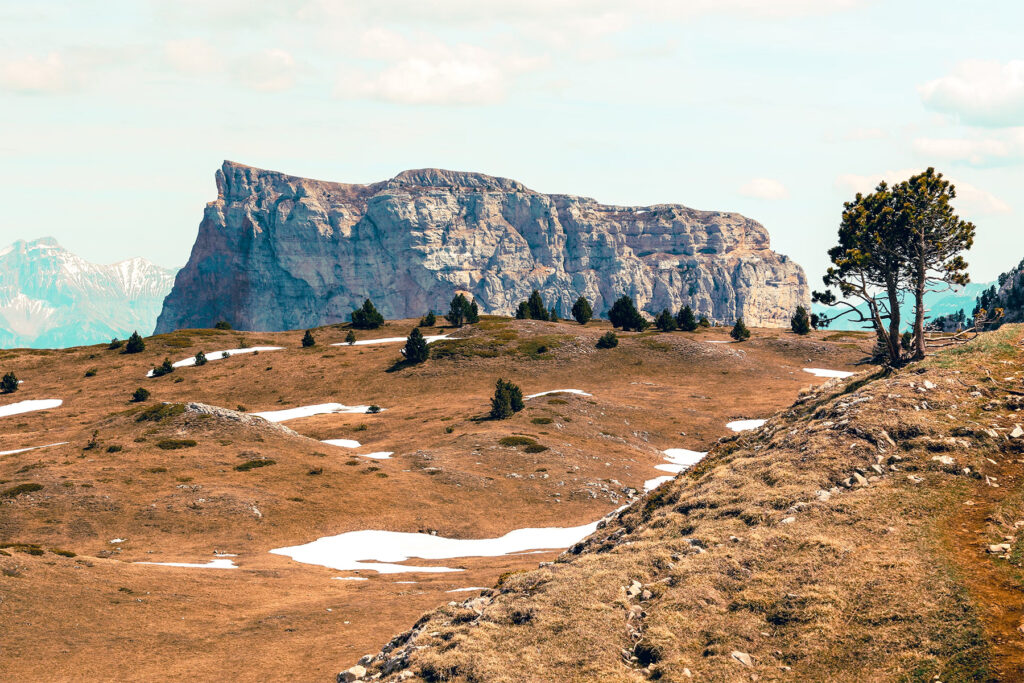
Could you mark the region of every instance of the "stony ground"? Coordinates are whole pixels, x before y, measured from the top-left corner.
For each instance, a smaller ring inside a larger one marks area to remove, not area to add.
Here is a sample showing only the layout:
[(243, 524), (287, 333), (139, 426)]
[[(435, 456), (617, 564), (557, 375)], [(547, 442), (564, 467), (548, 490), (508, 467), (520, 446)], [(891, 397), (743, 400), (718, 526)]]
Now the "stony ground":
[[(778, 330), (756, 330), (751, 342), (729, 344), (726, 332), (622, 334), (619, 348), (599, 352), (593, 345), (608, 325), (486, 319), (437, 344), (428, 363), (412, 368), (397, 366), (399, 345), (329, 346), (346, 338), (345, 325), (314, 330), (316, 347), (300, 348), (301, 332), (267, 334), (195, 329), (151, 338), (140, 355), (99, 346), (53, 351), (0, 351), (0, 372), (14, 371), (23, 382), (18, 392), (0, 398), (0, 407), (22, 400), (62, 398), (60, 408), (1, 417), (0, 452), (63, 442), (46, 448), (0, 455), (0, 670), (10, 680), (203, 680), (226, 675), (235, 680), (325, 680), (404, 630), (426, 611), (453, 600), (452, 589), (493, 585), (502, 574), (533, 568), (559, 553), (416, 562), (461, 567), (459, 574), (361, 574), (366, 581), (336, 581), (356, 574), (298, 563), (267, 551), (361, 528), (433, 533), (456, 538), (490, 538), (527, 526), (572, 526), (590, 522), (639, 497), (645, 480), (658, 476), (664, 448), (706, 449), (729, 433), (726, 421), (768, 416), (793, 402), (802, 388), (825, 382), (802, 371), (806, 367), (854, 370), (869, 343), (862, 335), (821, 332), (803, 338)], [(593, 396), (554, 395), (528, 401), (526, 410), (505, 422), (484, 419), (495, 380), (500, 376), (518, 382), (526, 394), (565, 388), (582, 389)], [(329, 414), (288, 421), (282, 430), (246, 417), (251, 413), (327, 402), (382, 406), (380, 414)], [(164, 360), (247, 346), (283, 346), (283, 350), (238, 355), (147, 380), (146, 371)], [(140, 565), (140, 561), (206, 563), (216, 552), (233, 554), (239, 570), (217, 570)], [(396, 321), (358, 338), (406, 336), (415, 321)], [(357, 439), (364, 446), (354, 451), (320, 443), (331, 438)], [(541, 449), (500, 444), (509, 435), (533, 439)], [(153, 394), (142, 404), (128, 399), (138, 386)], [(389, 460), (370, 460), (356, 454), (393, 450)], [(191, 401), (225, 410), (185, 409)], [(266, 466), (237, 469), (251, 460)]]
[(431, 612), (374, 656), (366, 657), (349, 675), (389, 681), (611, 681), (866, 680), (955, 681), (1024, 680), (1024, 476), (1024, 327), (1011, 326), (896, 373), (835, 380), (808, 393), (757, 431), (722, 440), (701, 464), (609, 519), (593, 536), (535, 570), (504, 575), (495, 587)]

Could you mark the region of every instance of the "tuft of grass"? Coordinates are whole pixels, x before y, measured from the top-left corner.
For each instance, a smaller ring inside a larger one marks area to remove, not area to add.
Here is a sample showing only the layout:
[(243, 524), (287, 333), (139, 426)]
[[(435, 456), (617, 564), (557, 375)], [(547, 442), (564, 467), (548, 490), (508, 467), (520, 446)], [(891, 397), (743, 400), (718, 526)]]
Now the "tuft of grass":
[(536, 417), (531, 420), (532, 424), (545, 425), (553, 423), (553, 419), (549, 417)]
[(77, 556), (74, 552), (67, 550), (55, 548), (51, 548), (50, 552), (57, 555), (70, 558)]
[(186, 411), (184, 404), (178, 403), (164, 403), (162, 404), (154, 405), (142, 410), (136, 418), (138, 422), (150, 421), (159, 422), (182, 414)]
[(509, 447), (524, 446), (533, 446), (538, 445), (534, 439), (523, 436), (508, 436), (500, 439), (498, 443), (503, 446)]
[(159, 448), (165, 450), (174, 450), (188, 448), (196, 446), (197, 442), (192, 439), (164, 439), (159, 441), (155, 445)]
[(5, 543), (0, 545), (0, 548), (6, 548), (11, 550), (25, 553), (36, 556), (42, 556), (45, 552), (43, 548), (36, 544), (20, 543)]
[(115, 453), (119, 452), (123, 450), (123, 446), (115, 444), (107, 447), (107, 453)]
[(84, 374), (85, 377), (92, 377), (96, 376), (98, 372), (96, 368), (89, 368)]
[(33, 482), (27, 482), (7, 489), (0, 493), (0, 498), (14, 498), (20, 495), (37, 491), (43, 489), (43, 485)]
[(550, 449), (548, 447), (537, 443), (532, 444), (528, 444), (523, 450), (527, 453), (538, 453), (543, 452)]
[(264, 467), (276, 464), (276, 461), (272, 459), (254, 459), (237, 465), (233, 468), (237, 471), (249, 471), (256, 468)]
[(150, 473), (165, 473), (168, 471), (166, 467), (153, 467), (145, 469), (145, 472)]

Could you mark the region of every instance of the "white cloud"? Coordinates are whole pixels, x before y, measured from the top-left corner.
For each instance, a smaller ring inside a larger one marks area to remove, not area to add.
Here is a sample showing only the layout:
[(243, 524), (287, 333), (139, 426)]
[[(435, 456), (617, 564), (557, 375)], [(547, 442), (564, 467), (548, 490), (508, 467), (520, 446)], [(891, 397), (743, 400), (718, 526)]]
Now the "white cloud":
[[(956, 181), (948, 176), (943, 176), (955, 186), (957, 197), (952, 202), (963, 212), (975, 214), (1000, 214), (1013, 212), (1008, 204), (991, 193), (968, 183)], [(925, 169), (904, 169), (900, 170), (890, 170), (883, 173), (871, 175), (844, 174), (839, 176), (834, 185), (841, 191), (855, 193), (868, 193), (873, 191), (880, 182), (884, 181), (891, 185), (908, 179), (912, 176), (923, 171)]]
[(28, 57), (0, 62), (0, 88), (23, 93), (52, 93), (66, 90), (72, 86), (74, 80), (73, 76), (58, 53), (50, 53), (45, 58)]
[(198, 38), (168, 41), (164, 46), (164, 58), (173, 69), (182, 73), (193, 75), (203, 75), (218, 71), (222, 65), (222, 58), (215, 49), (202, 39)]
[(973, 125), (997, 127), (1024, 125), (1024, 60), (1013, 60), (1004, 64), (997, 61), (973, 60), (960, 63), (950, 75), (926, 83), (919, 87), (919, 93), (925, 105), (935, 110), (956, 116), (964, 123)]
[(245, 86), (258, 91), (275, 92), (289, 89), (295, 84), (296, 70), (296, 61), (290, 53), (282, 49), (276, 48), (264, 50), (236, 60), (233, 65), (232, 72), (237, 81)]
[(956, 162), (963, 162), (978, 166), (1010, 162), (1024, 159), (1024, 126), (995, 132), (989, 135), (979, 135), (973, 134), (963, 138), (916, 138), (913, 144), (916, 152), (928, 159)]
[(790, 195), (788, 190), (783, 183), (777, 180), (766, 178), (755, 178), (742, 185), (739, 189), (740, 194), (749, 197), (767, 200), (781, 200), (788, 199)]

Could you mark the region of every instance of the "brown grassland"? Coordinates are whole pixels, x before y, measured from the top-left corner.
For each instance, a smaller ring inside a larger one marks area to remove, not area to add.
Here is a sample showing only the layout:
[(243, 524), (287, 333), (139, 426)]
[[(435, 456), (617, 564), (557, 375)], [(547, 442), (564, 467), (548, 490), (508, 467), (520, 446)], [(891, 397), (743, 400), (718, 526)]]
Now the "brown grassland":
[[(896, 485), (899, 475), (801, 513), (792, 527), (774, 523), (787, 507), (861, 455), (834, 432), (775, 434), (783, 443), (752, 455), (750, 435), (727, 441), (706, 465), (645, 499), (641, 493), (666, 447), (705, 450), (727, 435), (726, 421), (768, 416), (792, 404), (802, 388), (825, 382), (802, 371), (805, 366), (852, 370), (871, 344), (862, 333), (829, 340), (827, 331), (801, 337), (779, 330), (757, 330), (745, 344), (728, 343), (727, 329), (622, 335), (617, 349), (594, 349), (607, 324), (548, 323), (487, 318), (432, 346), (432, 359), (415, 368), (398, 365), (400, 345), (339, 346), (349, 329), (341, 325), (314, 330), (317, 345), (301, 349), (301, 332), (271, 333), (192, 329), (146, 339), (146, 351), (129, 355), (103, 345), (62, 350), (0, 351), (0, 372), (14, 371), (24, 384), (0, 403), (60, 397), (61, 407), (0, 418), (0, 452), (68, 442), (0, 457), (0, 675), (4, 680), (326, 680), (409, 627), (421, 614), (451, 601), (453, 588), (493, 585), (504, 574), (492, 630), (480, 618), (436, 629), (452, 648), (426, 648), (408, 664), (414, 676), (449, 675), (470, 680), (528, 680), (499, 672), (515, 656), (544, 667), (541, 679), (640, 679), (642, 666), (619, 655), (633, 646), (625, 630), (621, 585), (673, 577), (684, 593), (662, 583), (671, 600), (691, 608), (659, 621), (649, 609), (643, 636), (663, 652), (655, 666), (712, 672), (731, 646), (756, 650), (757, 672), (791, 661), (798, 642), (830, 644), (839, 671), (850, 651), (846, 640), (827, 640), (827, 627), (855, 641), (857, 624), (868, 618), (921, 632), (921, 649), (953, 643), (952, 635), (924, 634), (928, 601), (949, 611), (949, 628), (975, 603), (949, 576), (955, 562), (924, 567), (922, 544), (942, 545), (946, 530), (936, 523), (967, 496), (980, 500), (976, 480), (921, 469), (923, 477), (950, 479), (949, 487)], [(625, 528), (635, 545), (583, 552), (571, 562), (520, 574), (559, 553), (412, 562), (460, 567), (459, 574), (362, 574), (366, 581), (333, 581), (354, 574), (295, 562), (267, 551), (361, 528), (434, 533), (453, 538), (487, 538), (528, 526), (573, 526), (593, 521), (636, 498), (640, 503), (606, 529)], [(295, 433), (180, 409), (188, 401), (252, 412), (331, 402), (382, 406), (379, 414), (328, 414), (285, 422)], [(499, 376), (517, 382), (526, 394), (571, 387), (593, 394), (541, 396), (508, 421), (485, 420), (494, 383)], [(148, 368), (203, 352), (268, 344), (286, 349), (240, 355), (146, 379)], [(532, 628), (507, 627), (502, 600), (537, 600)], [(207, 562), (215, 551), (236, 555), (237, 570), (217, 570), (141, 565), (137, 562)], [(890, 592), (896, 585), (916, 594), (918, 610), (897, 621)], [(844, 587), (854, 569), (874, 572), (879, 586), (852, 597)], [(704, 486), (707, 505), (688, 515), (675, 512), (686, 491)], [(358, 338), (405, 336), (416, 321), (393, 321)], [(670, 559), (685, 538), (698, 537), (709, 552)], [(337, 437), (362, 442), (356, 451), (320, 443)], [(897, 639), (864, 643), (866, 659)], [(789, 613), (778, 627), (763, 624), (771, 610)], [(371, 460), (355, 454), (393, 450), (391, 460)], [(153, 394), (141, 404), (129, 401), (138, 386)], [(898, 420), (928, 421), (901, 405)], [(820, 584), (826, 606), (806, 594)], [(792, 455), (766, 464), (767, 453)], [(691, 663), (694, 648), (711, 653)], [(806, 463), (794, 461), (803, 443)]]

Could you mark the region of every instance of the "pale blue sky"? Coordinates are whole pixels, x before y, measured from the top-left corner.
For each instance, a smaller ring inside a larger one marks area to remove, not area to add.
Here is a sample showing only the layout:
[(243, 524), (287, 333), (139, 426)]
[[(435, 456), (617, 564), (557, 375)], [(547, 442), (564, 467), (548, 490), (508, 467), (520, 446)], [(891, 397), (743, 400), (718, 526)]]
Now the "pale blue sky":
[(621, 205), (676, 202), (702, 209), (739, 211), (766, 224), (775, 248), (803, 264), (817, 288), (844, 200), (886, 175), (895, 179), (933, 164), (959, 185), (961, 214), (978, 224), (978, 242), (969, 257), (975, 281), (991, 279), (1024, 257), (1024, 42), (1024, 2), (1006, 0), (966, 3), (949, 0), (461, 0), (297, 0), (41, 0), (35, 3), (0, 1), (0, 242), (51, 235), (87, 259), (106, 263), (140, 254), (169, 267), (186, 261), (206, 202), (216, 197), (212, 174), (224, 158), (299, 175), (349, 182), (379, 181), (407, 168), (433, 166), (510, 176), (539, 191), (580, 194)]

